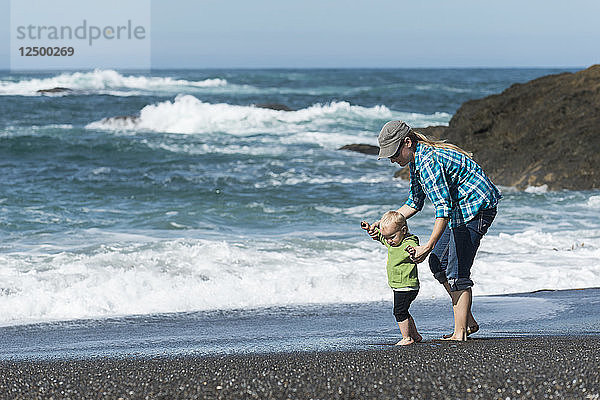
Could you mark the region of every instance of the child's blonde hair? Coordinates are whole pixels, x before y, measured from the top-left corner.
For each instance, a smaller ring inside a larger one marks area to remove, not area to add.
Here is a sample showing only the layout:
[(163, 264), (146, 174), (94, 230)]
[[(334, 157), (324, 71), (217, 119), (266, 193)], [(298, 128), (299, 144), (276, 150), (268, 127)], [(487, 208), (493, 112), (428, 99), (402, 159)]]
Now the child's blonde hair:
[(383, 214), (380, 220), (380, 227), (387, 226), (391, 224), (395, 225), (396, 229), (402, 229), (402, 227), (407, 226), (406, 219), (402, 214), (394, 210), (390, 210)]

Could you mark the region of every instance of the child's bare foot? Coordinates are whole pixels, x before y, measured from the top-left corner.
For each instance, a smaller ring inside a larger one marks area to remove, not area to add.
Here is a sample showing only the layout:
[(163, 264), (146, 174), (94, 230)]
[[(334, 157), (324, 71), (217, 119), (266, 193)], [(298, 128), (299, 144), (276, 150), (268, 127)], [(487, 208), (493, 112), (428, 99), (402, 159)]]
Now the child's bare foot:
[[(477, 325), (472, 325), (474, 326), (467, 327), (467, 336), (471, 336), (470, 335), (475, 333), (479, 330), (479, 326)], [(451, 339), (453, 336), (453, 334), (445, 334), (447, 335), (443, 335), (443, 339)]]
[(403, 338), (403, 339), (396, 343), (396, 345), (404, 346), (413, 344), (416, 341), (411, 337), (406, 337), (408, 338)]

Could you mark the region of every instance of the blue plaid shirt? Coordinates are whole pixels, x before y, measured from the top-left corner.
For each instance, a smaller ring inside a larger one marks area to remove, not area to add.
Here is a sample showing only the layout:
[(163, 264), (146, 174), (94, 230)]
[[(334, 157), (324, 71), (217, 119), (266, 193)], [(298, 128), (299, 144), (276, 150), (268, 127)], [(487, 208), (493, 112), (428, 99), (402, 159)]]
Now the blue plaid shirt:
[(414, 162), (409, 163), (410, 175), (410, 190), (406, 205), (418, 210), (422, 209), (426, 195), (431, 200), (435, 208), (435, 217), (450, 218), (450, 227), (452, 228), (463, 225), (469, 221), (481, 210), (495, 207), (502, 196), (498, 189), (485, 174), (479, 165), (468, 157), (456, 151), (432, 147), (421, 143), (417, 143)]

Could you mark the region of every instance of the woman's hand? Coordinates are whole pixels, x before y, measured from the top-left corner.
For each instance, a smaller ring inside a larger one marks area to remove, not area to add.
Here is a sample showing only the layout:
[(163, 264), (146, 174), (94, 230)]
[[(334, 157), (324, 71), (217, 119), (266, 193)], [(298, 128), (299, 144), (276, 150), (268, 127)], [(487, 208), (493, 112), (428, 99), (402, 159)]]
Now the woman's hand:
[(431, 252), (435, 246), (448, 224), (449, 218), (439, 217), (435, 221), (434, 228), (429, 240), (425, 245), (412, 247), (413, 246), (407, 246), (406, 249), (411, 257), (412, 261), (416, 263), (420, 263), (424, 261)]
[(426, 245), (422, 245), (424, 246), (407, 246), (406, 249), (410, 256), (412, 261), (416, 263), (420, 263), (424, 261), (432, 250), (433, 249)]

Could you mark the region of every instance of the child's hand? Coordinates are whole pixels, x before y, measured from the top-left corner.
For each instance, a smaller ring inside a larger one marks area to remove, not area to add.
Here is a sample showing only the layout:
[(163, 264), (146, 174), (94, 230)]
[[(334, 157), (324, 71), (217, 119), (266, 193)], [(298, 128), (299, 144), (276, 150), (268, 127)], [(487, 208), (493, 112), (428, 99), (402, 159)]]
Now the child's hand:
[(406, 250), (409, 254), (413, 260), (416, 254), (416, 249), (410, 245), (406, 247)]
[(379, 240), (378, 238), (378, 234), (375, 228), (371, 225), (370, 225), (365, 221), (361, 221), (361, 228), (367, 231), (367, 232), (373, 240)]
[(377, 228), (379, 228), (379, 221), (377, 221), (370, 225), (369, 224), (368, 230), (369, 236), (370, 234), (373, 238), (374, 234), (376, 236), (378, 232), (377, 233)]

